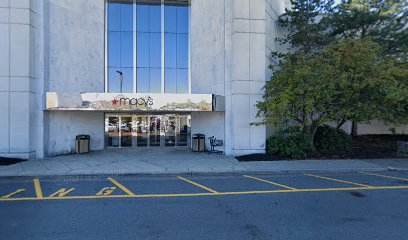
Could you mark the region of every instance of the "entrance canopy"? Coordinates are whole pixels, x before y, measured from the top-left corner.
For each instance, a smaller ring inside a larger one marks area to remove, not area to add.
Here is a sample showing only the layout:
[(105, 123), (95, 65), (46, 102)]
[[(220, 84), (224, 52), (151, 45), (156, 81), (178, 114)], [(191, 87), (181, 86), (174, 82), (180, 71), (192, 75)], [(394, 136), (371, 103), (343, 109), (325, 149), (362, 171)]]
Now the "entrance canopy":
[(46, 110), (54, 110), (59, 111), (63, 110), (68, 111), (88, 110), (95, 111), (106, 111), (118, 112), (122, 111), (139, 112), (151, 111), (166, 112), (192, 112), (199, 111), (203, 112), (220, 111), (224, 111), (225, 108), (224, 97), (211, 94), (150, 94), (116, 93), (68, 93), (46, 92)]

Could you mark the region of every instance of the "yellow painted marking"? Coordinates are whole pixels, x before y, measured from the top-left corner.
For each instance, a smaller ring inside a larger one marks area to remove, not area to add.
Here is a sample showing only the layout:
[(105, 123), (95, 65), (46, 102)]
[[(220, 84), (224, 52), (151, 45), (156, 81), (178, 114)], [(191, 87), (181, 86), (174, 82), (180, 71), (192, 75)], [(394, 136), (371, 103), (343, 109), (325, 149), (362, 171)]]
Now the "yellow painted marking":
[(26, 189), (19, 189), (7, 195), (1, 197), (1, 199), (6, 199), (11, 197), (12, 196), (24, 191), (26, 191)]
[(365, 172), (361, 172), (359, 173), (369, 175), (382, 177), (387, 178), (395, 179), (404, 181), (408, 181), (408, 179), (404, 178), (402, 178), (391, 176), (379, 174)]
[(198, 187), (206, 190), (214, 194), (217, 194), (220, 193), (212, 189), (202, 185), (198, 183), (192, 181), (188, 179), (178, 176), (176, 177), (181, 180), (182, 180)]
[(62, 188), (60, 189), (51, 195), (50, 194), (50, 198), (58, 196), (56, 197), (64, 197), (71, 192), (75, 190), (75, 188), (72, 188), (68, 190), (64, 189), (66, 188)]
[(105, 187), (99, 191), (96, 195), (99, 196), (107, 196), (111, 194), (116, 188), (117, 187)]
[(281, 184), (274, 182), (259, 178), (247, 175), (243, 175), (243, 177), (254, 179), (260, 181), (274, 185), (284, 188), (292, 190), (296, 190), (296, 188), (294, 188)]
[(41, 187), (40, 181), (37, 177), (37, 179), (33, 179), (35, 189), (36, 195), (38, 199), (42, 199), (43, 197), (43, 195)]
[(50, 200), (69, 200), (92, 199), (105, 199), (128, 198), (155, 198), (178, 197), (198, 197), (202, 196), (227, 195), (245, 195), (262, 194), (285, 193), (319, 192), (338, 191), (355, 191), (359, 190), (363, 191), (378, 190), (389, 190), (404, 189), (408, 189), (408, 186), (374, 186), (369, 188), (367, 187), (360, 187), (338, 188), (333, 188), (311, 189), (300, 189), (292, 190), (286, 189), (278, 190), (256, 191), (230, 192), (220, 192), (216, 194), (212, 193), (197, 193), (175, 194), (150, 194), (130, 196), (128, 195), (118, 195), (84, 196), (70, 196), (59, 198), (45, 197), (41, 199), (33, 197), (21, 198), (13, 198), (1, 199), (0, 197), (0, 202), (5, 201), (27, 201)]
[(367, 187), (370, 188), (374, 186), (371, 186), (363, 184), (352, 182), (339, 179), (332, 178), (321, 176), (310, 174), (305, 174), (303, 175), (319, 178), (333, 181), (340, 182), (350, 184), (363, 187)]
[(135, 194), (127, 188), (112, 178), (108, 178), (108, 180), (112, 182), (112, 183), (123, 191), (127, 193), (130, 196), (135, 196)]

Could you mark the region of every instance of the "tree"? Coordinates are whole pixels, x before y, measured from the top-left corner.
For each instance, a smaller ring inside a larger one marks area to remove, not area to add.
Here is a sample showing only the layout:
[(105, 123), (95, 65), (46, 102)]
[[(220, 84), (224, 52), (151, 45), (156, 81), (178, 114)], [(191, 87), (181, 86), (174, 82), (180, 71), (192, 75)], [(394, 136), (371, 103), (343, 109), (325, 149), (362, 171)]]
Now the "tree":
[[(258, 116), (263, 117), (265, 124), (280, 125), (286, 125), (296, 123), (300, 125), (302, 129), (313, 137), (318, 126), (333, 121), (338, 121), (338, 129), (348, 120), (353, 120), (357, 122), (365, 122), (375, 119), (392, 119), (400, 121), (407, 118), (407, 90), (407, 82), (408, 76), (406, 68), (396, 65), (394, 61), (383, 58), (382, 51), (379, 45), (368, 39), (363, 40), (347, 40), (337, 44), (330, 45), (317, 54), (311, 55), (306, 54), (302, 51), (287, 54), (279, 64), (271, 80), (266, 83), (263, 100), (256, 105), (259, 109)], [(391, 112), (386, 109), (393, 109)]]
[(331, 14), (325, 15), (325, 22), (330, 22), (330, 35), (338, 39), (363, 39), (369, 37), (383, 47), (385, 55), (392, 55), (400, 57), (406, 55), (406, 51), (408, 44), (406, 40), (408, 36), (407, 22), (408, 16), (408, 2), (404, 0), (343, 0), (342, 3), (336, 6)]
[[(324, 15), (325, 22), (330, 22), (330, 35), (339, 40), (346, 39), (364, 39), (369, 37), (383, 47), (385, 55), (392, 55), (401, 59), (406, 59), (407, 47), (407, 24), (408, 2), (401, 0), (344, 0), (334, 9), (332, 14)], [(358, 119), (352, 119), (352, 136), (357, 135), (357, 123)]]
[[(333, 35), (327, 34), (330, 26), (329, 22), (325, 18), (322, 22), (322, 17), (326, 14), (331, 14), (334, 10), (334, 0), (290, 0), (291, 8), (289, 9), (285, 9), (285, 13), (278, 17), (278, 24), (282, 27), (287, 29), (287, 34), (285, 34), (283, 38), (278, 38), (276, 39), (280, 45), (288, 45), (290, 52), (294, 49), (301, 50), (306, 53), (310, 53), (327, 45), (333, 41)], [(282, 53), (275, 52), (272, 54), (282, 57)]]
[[(384, 71), (383, 79), (390, 76), (395, 80), (387, 82), (391, 86), (396, 81), (394, 91), (389, 87), (383, 88), (394, 93), (381, 92), (389, 98), (381, 98), (388, 103), (384, 105), (380, 102), (374, 103), (375, 96), (370, 92), (365, 91), (355, 92), (352, 98), (347, 96), (341, 98), (337, 96), (338, 107), (343, 112), (338, 111), (338, 122), (340, 127), (347, 120), (352, 121), (352, 134), (357, 135), (357, 123), (369, 119), (366, 112), (373, 116), (373, 110), (370, 106), (363, 104), (367, 99), (372, 98), (370, 103), (390, 107), (393, 102), (395, 111), (385, 109), (375, 110), (382, 112), (381, 118), (388, 121), (396, 122), (401, 121), (405, 118), (402, 110), (405, 109), (406, 97), (404, 97), (406, 86), (404, 79), (396, 80), (399, 74), (404, 76), (404, 66), (406, 70), (408, 43), (408, 29), (407, 25), (408, 13), (408, 2), (403, 0), (344, 0), (337, 6), (332, 0), (291, 0), (291, 9), (286, 9), (285, 13), (279, 17), (278, 23), (283, 27), (287, 28), (287, 33), (284, 37), (276, 40), (282, 45), (286, 44), (292, 53), (299, 51), (304, 58), (318, 54), (329, 45), (352, 39), (361, 40), (368, 38), (380, 45), (383, 51), (376, 52), (388, 59), (388, 63), (383, 62), (381, 66), (394, 66)], [(341, 76), (351, 81), (357, 81), (360, 75), (357, 68), (346, 69), (345, 66), (354, 66), (345, 64), (334, 70), (352, 71), (355, 76)], [(293, 54), (285, 58), (286, 53), (278, 52), (273, 52), (271, 56), (279, 58), (275, 67), (281, 67), (283, 62), (293, 58)], [(351, 108), (360, 109), (359, 113)], [(366, 106), (370, 111), (362, 110)], [(370, 61), (363, 61), (359, 63), (366, 63)], [(364, 91), (365, 86), (360, 85)], [(390, 116), (385, 116), (385, 111)], [(346, 81), (342, 84), (347, 86)], [(398, 113), (403, 115), (397, 117)], [(316, 69), (318, 73), (321, 69)]]

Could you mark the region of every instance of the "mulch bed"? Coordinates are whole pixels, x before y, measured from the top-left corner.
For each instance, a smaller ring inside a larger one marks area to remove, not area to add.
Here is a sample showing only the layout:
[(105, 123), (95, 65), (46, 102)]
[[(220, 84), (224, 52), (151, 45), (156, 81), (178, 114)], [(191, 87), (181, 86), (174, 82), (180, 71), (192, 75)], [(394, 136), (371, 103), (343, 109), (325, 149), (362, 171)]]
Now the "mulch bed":
[[(397, 141), (408, 141), (408, 135), (361, 135), (363, 136), (354, 137), (352, 143), (352, 150), (349, 152), (320, 152), (310, 155), (309, 155), (307, 159), (315, 159), (319, 160), (330, 159), (391, 159), (398, 158), (397, 151)], [(236, 156), (236, 160), (245, 162), (248, 161), (268, 161), (291, 160), (291, 159), (283, 157), (265, 154), (251, 154), (237, 157)]]
[(26, 160), (11, 158), (6, 158), (0, 157), (0, 165), (10, 165), (25, 161), (26, 161)]

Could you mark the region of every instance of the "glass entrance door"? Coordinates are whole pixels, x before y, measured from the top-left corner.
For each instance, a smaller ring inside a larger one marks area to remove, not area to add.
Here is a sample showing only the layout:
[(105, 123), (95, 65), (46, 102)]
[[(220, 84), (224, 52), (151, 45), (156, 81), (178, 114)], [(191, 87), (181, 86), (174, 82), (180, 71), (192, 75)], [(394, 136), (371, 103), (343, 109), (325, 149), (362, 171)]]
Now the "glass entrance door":
[(166, 114), (160, 115), (120, 115), (108, 114), (105, 119), (105, 128), (106, 142), (105, 146), (110, 147), (185, 147), (190, 146), (191, 116), (189, 115)]
[(107, 132), (107, 146), (110, 147), (119, 147), (119, 121), (119, 117), (108, 117), (106, 122), (105, 125), (105, 132)]
[(179, 119), (178, 123), (177, 136), (177, 146), (187, 146), (188, 144), (188, 137), (189, 127), (188, 120), (187, 116), (180, 116)]
[(138, 116), (136, 117), (137, 135), (137, 147), (147, 147), (148, 145), (148, 132), (149, 126), (148, 117), (146, 116)]
[(121, 147), (132, 147), (132, 117), (130, 116), (121, 116), (120, 119), (121, 120), (120, 123), (121, 143)]
[(150, 138), (150, 145), (151, 147), (156, 146), (160, 146), (161, 144), (161, 117), (159, 116), (150, 116), (149, 128)]
[(176, 117), (172, 116), (166, 116), (165, 118), (164, 116), (165, 130), (165, 146), (176, 146)]

